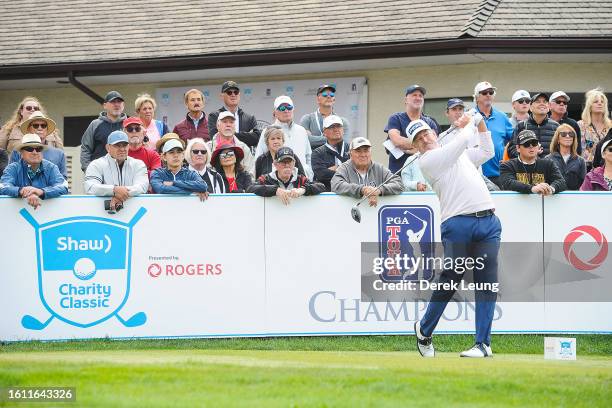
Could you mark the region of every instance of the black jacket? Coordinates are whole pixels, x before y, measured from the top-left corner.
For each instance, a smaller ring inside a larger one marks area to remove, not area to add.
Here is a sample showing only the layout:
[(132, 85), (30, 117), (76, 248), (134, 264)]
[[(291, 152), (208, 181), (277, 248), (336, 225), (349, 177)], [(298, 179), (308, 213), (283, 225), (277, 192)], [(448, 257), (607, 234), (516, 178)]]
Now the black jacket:
[(544, 157), (549, 154), (549, 147), (555, 132), (559, 125), (557, 122), (547, 117), (541, 124), (537, 124), (530, 113), (529, 119), (519, 122), (514, 130), (513, 137), (508, 146), (508, 153), (510, 158), (515, 158), (518, 156), (517, 147), (516, 148), (518, 134), (525, 129), (533, 131), (537, 136), (540, 143), (544, 150), (540, 157)]
[(336, 157), (343, 163), (349, 159), (349, 147), (346, 142), (342, 142), (342, 147), (339, 153), (329, 148), (326, 144), (317, 148), (312, 152), (311, 161), (315, 180), (322, 182), (325, 186), (327, 191), (331, 191), (331, 180), (335, 174), (335, 171), (330, 170), (329, 167), (336, 165)]
[(551, 159), (543, 158), (537, 158), (535, 165), (525, 165), (517, 158), (515, 158), (500, 164), (500, 171), (499, 184), (503, 190), (515, 191), (528, 194), (532, 192), (531, 188), (540, 183), (545, 182), (554, 188), (556, 193), (566, 190), (566, 185), (565, 180), (559, 169)]
[(305, 188), (305, 196), (316, 195), (325, 191), (325, 186), (319, 182), (310, 182), (307, 177), (303, 175), (299, 175), (294, 170), (294, 174), (287, 184), (276, 178), (276, 172), (272, 172), (266, 175), (260, 176), (255, 183), (251, 185), (247, 191), (263, 197), (271, 197), (275, 195), (279, 187), (286, 189), (297, 188)]
[(547, 157), (554, 161), (566, 181), (567, 190), (579, 190), (584, 180), (586, 173), (586, 161), (580, 156), (570, 156), (567, 163), (563, 159), (560, 153), (554, 152)]
[[(255, 177), (258, 178), (263, 175), (268, 174), (273, 171), (273, 159), (269, 150), (267, 152), (261, 155), (256, 159), (255, 166)], [(298, 170), (298, 174), (305, 175), (303, 167), (298, 157), (295, 157), (296, 161), (296, 167)]]
[(224, 193), (244, 193), (252, 183), (252, 178), (249, 173), (244, 171), (236, 172), (235, 179), (236, 177), (237, 191), (230, 191), (228, 182), (222, 167), (220, 168), (216, 168), (217, 172), (222, 176), (225, 188)]
[(607, 134), (604, 138), (600, 140), (596, 146), (595, 150), (592, 164), (592, 168), (596, 168), (604, 165), (604, 161), (602, 157), (601, 150), (601, 148), (605, 142), (611, 139), (612, 139), (612, 129), (610, 129)]
[[(239, 123), (239, 131), (235, 134), (238, 139), (250, 147), (256, 147), (259, 141), (261, 132), (257, 127), (257, 122), (256, 117), (245, 112), (240, 108), (238, 108), (237, 112)], [(208, 125), (209, 135), (214, 136), (218, 131), (216, 125), (220, 112), (226, 111), (225, 107), (222, 107), (218, 110), (210, 113), (208, 117)]]

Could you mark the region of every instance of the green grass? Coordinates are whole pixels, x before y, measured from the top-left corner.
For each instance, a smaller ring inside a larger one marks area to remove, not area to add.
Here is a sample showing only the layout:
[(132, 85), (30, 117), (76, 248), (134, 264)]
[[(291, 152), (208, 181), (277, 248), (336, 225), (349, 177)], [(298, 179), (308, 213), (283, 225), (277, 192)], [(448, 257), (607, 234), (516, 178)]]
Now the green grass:
[[(472, 336), (435, 336), (438, 358), (426, 360), (417, 355), (412, 336), (307, 337), (254, 339), (91, 341), (10, 343), (0, 346), (0, 387), (15, 386), (71, 386), (77, 388), (77, 402), (61, 406), (112, 407), (132, 406), (136, 407), (231, 406), (258, 407), (317, 406), (376, 407), (415, 406), (419, 407), (564, 406), (608, 407), (612, 398), (612, 337), (596, 335), (578, 336), (578, 361), (549, 361), (543, 359), (543, 335), (504, 335), (493, 338), (495, 357), (487, 360), (460, 359), (457, 352), (472, 344)], [(43, 403), (30, 406), (49, 406)]]

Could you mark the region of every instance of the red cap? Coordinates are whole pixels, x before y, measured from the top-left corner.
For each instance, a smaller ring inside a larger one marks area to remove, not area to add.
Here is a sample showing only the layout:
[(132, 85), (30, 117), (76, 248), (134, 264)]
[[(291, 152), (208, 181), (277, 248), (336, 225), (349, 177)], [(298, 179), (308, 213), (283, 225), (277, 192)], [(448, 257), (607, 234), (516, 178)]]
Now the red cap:
[(125, 128), (129, 125), (134, 124), (138, 124), (142, 126), (144, 126), (143, 122), (142, 121), (139, 117), (129, 117), (125, 119), (122, 124), (123, 128)]

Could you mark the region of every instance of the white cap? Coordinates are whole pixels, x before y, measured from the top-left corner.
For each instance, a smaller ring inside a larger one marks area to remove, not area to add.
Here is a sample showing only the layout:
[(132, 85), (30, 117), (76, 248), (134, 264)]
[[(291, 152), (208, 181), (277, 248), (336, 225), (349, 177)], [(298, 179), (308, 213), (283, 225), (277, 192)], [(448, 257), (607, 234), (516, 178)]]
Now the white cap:
[(530, 100), (531, 98), (530, 93), (525, 90), (516, 90), (512, 96), (511, 102), (514, 102), (520, 99), (526, 98)]
[(324, 119), (323, 124), (323, 129), (326, 129), (335, 124), (340, 124), (338, 125), (343, 126), (342, 120), (339, 116), (335, 115), (329, 115)]
[(175, 148), (180, 148), (182, 152), (184, 150), (183, 145), (178, 139), (171, 139), (164, 143), (162, 150), (162, 153), (166, 153), (171, 150)]
[(235, 120), (236, 119), (234, 115), (229, 111), (225, 110), (227, 111), (222, 111), (219, 115), (217, 120), (220, 121), (226, 118), (230, 117)]
[(420, 132), (424, 130), (431, 130), (431, 128), (425, 121), (418, 119), (420, 120), (411, 121), (408, 125), (406, 129), (406, 132), (408, 140), (411, 144), (413, 141), (415, 136)]
[(476, 95), (485, 90), (490, 89), (496, 90), (497, 88), (495, 87), (490, 83), (486, 81), (481, 82), (477, 83), (474, 89), (474, 94)]
[(276, 109), (283, 104), (286, 104), (293, 105), (293, 101), (292, 100), (289, 96), (284, 95), (280, 95), (282, 96), (277, 97), (274, 102), (274, 109)]
[(350, 144), (350, 150), (354, 150), (360, 147), (365, 146), (370, 146), (371, 148), (371, 144), (369, 140), (364, 137), (358, 137), (354, 139), (353, 139)]
[(570, 99), (570, 98), (565, 92), (561, 91), (555, 91), (550, 97), (549, 101), (553, 101), (560, 97), (564, 97), (569, 103)]

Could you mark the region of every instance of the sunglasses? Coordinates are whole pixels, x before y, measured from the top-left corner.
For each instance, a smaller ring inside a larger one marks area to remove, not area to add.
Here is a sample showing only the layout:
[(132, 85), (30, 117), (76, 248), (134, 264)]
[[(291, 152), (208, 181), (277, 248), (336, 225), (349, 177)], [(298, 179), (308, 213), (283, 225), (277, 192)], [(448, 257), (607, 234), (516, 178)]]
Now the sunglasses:
[(233, 95), (239, 95), (239, 90), (228, 90), (224, 92), (226, 93), (226, 94), (230, 96)]
[(522, 104), (528, 104), (532, 101), (530, 99), (524, 98), (522, 99), (520, 99), (516, 101), (517, 103)]
[(539, 145), (539, 142), (534, 140), (533, 141), (529, 141), (521, 145), (522, 146), (526, 148), (528, 148), (535, 147)]
[(563, 100), (560, 100), (556, 101), (552, 101), (555, 103), (559, 105), (565, 106), (568, 105), (568, 102)]
[(293, 105), (286, 104), (288, 105), (282, 105), (277, 108), (278, 111), (283, 112), (288, 111), (292, 111), (294, 107), (293, 108)]
[(574, 138), (575, 137), (575, 133), (573, 132), (559, 132), (559, 136), (564, 137), (570, 138)]
[(31, 126), (34, 129), (46, 129), (48, 127), (47, 123), (32, 123)]
[(131, 133), (132, 132), (137, 132), (141, 131), (141, 126), (128, 126), (126, 129), (126, 131)]
[(39, 111), (40, 109), (39, 107), (33, 106), (24, 106), (24, 108), (28, 111)]
[(234, 151), (230, 151), (232, 150), (224, 152), (223, 152), (219, 154), (219, 157), (222, 159), (234, 157), (235, 155)]
[(480, 95), (488, 95), (490, 96), (495, 94), (495, 91), (491, 90), (487, 90), (480, 92)]
[(39, 146), (40, 147), (36, 147), (28, 146), (29, 147), (25, 147), (21, 150), (24, 150), (28, 152), (32, 152), (35, 151), (39, 153), (43, 151), (44, 148)]
[(321, 96), (326, 97), (334, 97), (335, 95), (335, 93), (330, 91), (323, 91), (321, 94)]
[(207, 150), (193, 149), (191, 154), (200, 155), (198, 154), (205, 155), (207, 154)]

